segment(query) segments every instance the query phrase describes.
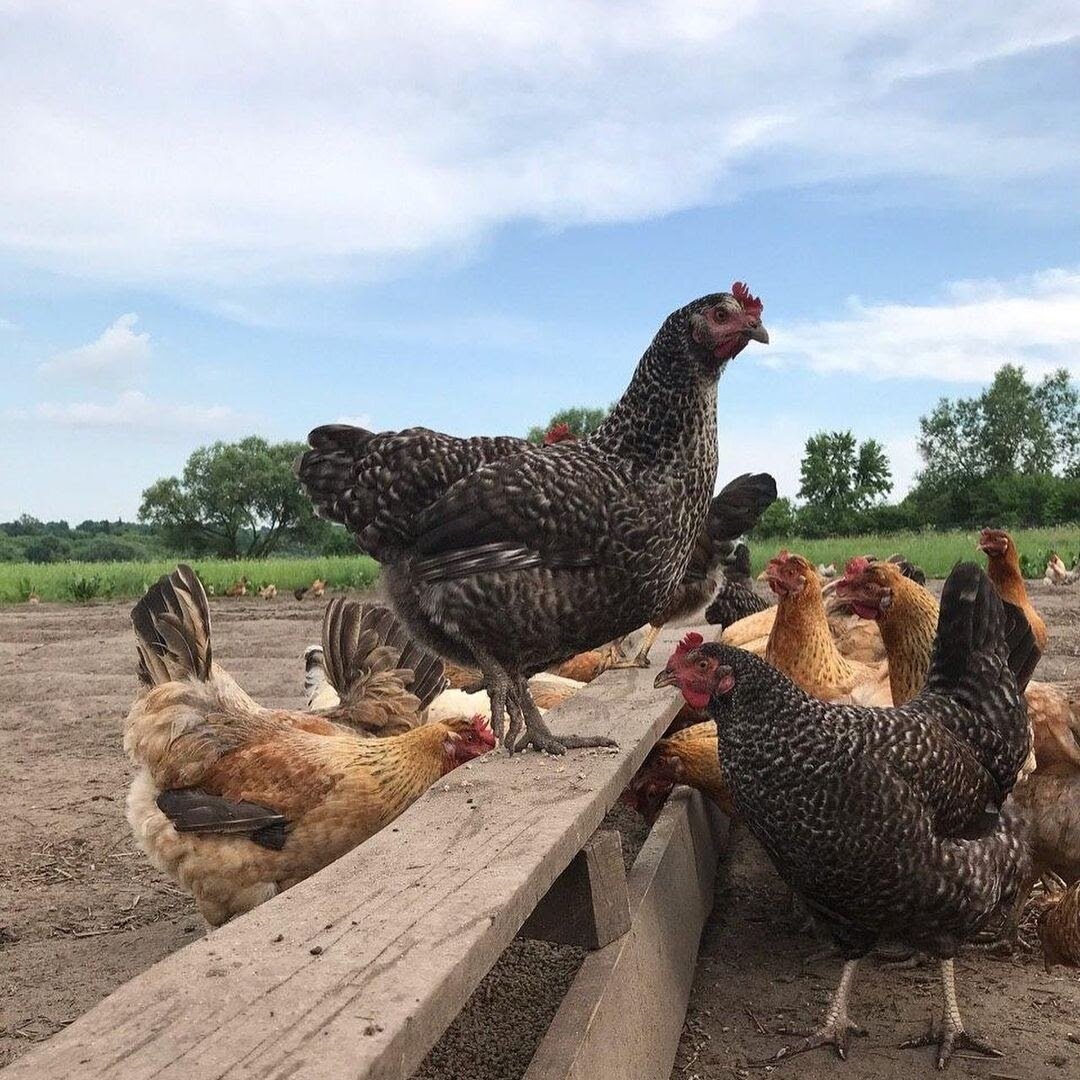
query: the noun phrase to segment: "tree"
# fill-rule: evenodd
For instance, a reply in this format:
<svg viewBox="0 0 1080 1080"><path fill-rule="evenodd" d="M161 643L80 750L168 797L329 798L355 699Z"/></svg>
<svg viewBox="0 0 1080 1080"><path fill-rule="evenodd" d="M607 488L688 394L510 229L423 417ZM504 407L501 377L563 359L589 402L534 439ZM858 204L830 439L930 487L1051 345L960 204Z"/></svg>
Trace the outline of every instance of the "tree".
<svg viewBox="0 0 1080 1080"><path fill-rule="evenodd" d="M292 469L294 459L304 448L302 444L290 442L271 444L256 435L231 444L219 442L192 452L180 477L162 478L144 491L138 518L156 527L173 549L194 554L208 551L223 557L261 557L270 553L288 536L311 533L317 525L309 500L300 491Z"/></svg>
<svg viewBox="0 0 1080 1080"><path fill-rule="evenodd" d="M852 523L855 514L862 512L892 489L889 463L882 444L870 438L859 445L850 431L838 432L819 432L807 440L801 466L801 484L798 494L807 504L799 514L799 523L817 532L832 533L845 531Z"/></svg>
<svg viewBox="0 0 1080 1080"><path fill-rule="evenodd" d="M957 400L942 399L929 415L921 418L918 448L926 465L919 475L919 486L929 491L944 490L961 482L969 484L977 480L1055 474L1068 477L1080 476L1080 395L1063 368L1036 384L1028 382L1022 367L1006 364L997 371L990 386L977 397Z"/></svg>
<svg viewBox="0 0 1080 1080"><path fill-rule="evenodd" d="M561 410L553 415L546 425L539 427L531 427L526 437L530 442L542 443L545 436L556 424L566 423L575 437L582 438L596 430L609 414L610 408L573 407Z"/></svg>

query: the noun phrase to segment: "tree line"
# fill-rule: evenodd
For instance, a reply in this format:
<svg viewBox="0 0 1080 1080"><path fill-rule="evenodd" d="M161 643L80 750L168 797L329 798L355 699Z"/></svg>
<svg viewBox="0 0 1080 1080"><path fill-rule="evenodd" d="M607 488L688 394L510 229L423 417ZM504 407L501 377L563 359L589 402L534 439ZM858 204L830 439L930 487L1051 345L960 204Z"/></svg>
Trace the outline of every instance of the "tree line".
<svg viewBox="0 0 1080 1080"><path fill-rule="evenodd" d="M1041 526L1080 522L1080 393L1063 368L1034 383L1018 365L1004 365L981 395L969 398L943 399L919 422L918 449L924 464L911 491L899 502L886 501L894 485L885 447L873 438L859 442L850 431L816 432L806 441L797 496L778 499L764 514L756 532L760 537L817 537L952 528ZM160 479L143 492L137 522L85 521L73 528L66 522L42 522L27 515L0 526L0 561L127 561L203 555L255 558L271 554L336 555L356 550L346 530L316 518L292 475L292 463L304 447L299 442L272 443L254 435L235 443L218 442L193 451L180 475ZM585 437L602 423L608 409L577 407L558 411L545 425L531 428L527 437L538 443L555 424L566 423L575 437Z"/></svg>

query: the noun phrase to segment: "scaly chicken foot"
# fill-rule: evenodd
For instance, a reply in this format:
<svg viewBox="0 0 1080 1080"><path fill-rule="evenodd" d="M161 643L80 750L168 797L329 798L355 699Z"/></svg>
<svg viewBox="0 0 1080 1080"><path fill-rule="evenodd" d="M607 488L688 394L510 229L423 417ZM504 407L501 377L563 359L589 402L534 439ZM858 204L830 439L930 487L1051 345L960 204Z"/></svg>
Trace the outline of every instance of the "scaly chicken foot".
<svg viewBox="0 0 1080 1080"><path fill-rule="evenodd" d="M932 1022L930 1030L927 1034L911 1038L900 1044L900 1048L917 1048L930 1045L938 1045L937 1070L946 1069L953 1052L959 1049L967 1049L992 1057L1004 1057L1003 1053L981 1037L965 1030L956 999L954 964L952 958L941 961L941 970L943 993L943 1007L941 1020Z"/></svg>
<svg viewBox="0 0 1080 1080"><path fill-rule="evenodd" d="M505 721L508 710L508 701L513 681L503 667L486 650L470 640L467 645L481 671L483 678L477 689L485 689L489 695L491 709L490 726L496 737L512 752L513 744L505 739ZM513 716L511 716L511 730L513 730Z"/></svg>
<svg viewBox="0 0 1080 1080"><path fill-rule="evenodd" d="M548 727L530 694L526 682L522 677L514 682L513 694L524 715L524 720L527 731L526 737L516 744L508 741L507 746L511 753L531 746L537 750L556 756L564 754L568 749L619 745L613 740L603 736L554 735Z"/></svg>
<svg viewBox="0 0 1080 1080"><path fill-rule="evenodd" d="M629 658L623 655L611 664L611 669L623 669L646 668L650 667L649 652L661 632L662 627L650 625L647 631L637 654L633 657Z"/></svg>
<svg viewBox="0 0 1080 1080"><path fill-rule="evenodd" d="M823 1025L809 1034L789 1029L781 1029L780 1034L806 1035L800 1043L784 1047L771 1057L752 1063L756 1065L770 1064L825 1045L833 1045L841 1060L846 1060L851 1035L865 1036L868 1032L850 1019L847 1009L848 1000L858 967L859 959L845 961L838 987L832 998Z"/></svg>

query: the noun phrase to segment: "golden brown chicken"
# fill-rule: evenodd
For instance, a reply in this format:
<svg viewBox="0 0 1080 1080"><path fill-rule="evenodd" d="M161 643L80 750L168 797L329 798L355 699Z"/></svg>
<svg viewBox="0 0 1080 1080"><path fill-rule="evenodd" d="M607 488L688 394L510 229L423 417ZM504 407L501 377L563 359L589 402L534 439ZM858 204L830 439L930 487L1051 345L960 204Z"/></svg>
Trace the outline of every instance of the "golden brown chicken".
<svg viewBox="0 0 1080 1080"><path fill-rule="evenodd" d="M679 730L659 740L623 794L623 801L635 808L650 823L655 819L675 784L684 784L700 791L711 799L726 815L734 816L734 803L718 758L716 721L707 720Z"/></svg>
<svg viewBox="0 0 1080 1080"><path fill-rule="evenodd" d="M271 583L259 589L257 593L258 597L262 599L271 600L275 598L277 593L276 585Z"/></svg>
<svg viewBox="0 0 1080 1080"><path fill-rule="evenodd" d="M1061 891L1049 892L1041 905L1042 909L1039 916L1038 931L1043 950L1045 967L1049 974L1057 964L1080 969L1080 881Z"/></svg>
<svg viewBox="0 0 1080 1080"><path fill-rule="evenodd" d="M981 531L978 547L988 556L987 573L1002 598L1023 610L1028 620L1040 651L1045 652L1048 638L1045 622L1031 603L1021 571L1017 548L1009 534L1003 530L986 528Z"/></svg>
<svg viewBox="0 0 1080 1080"><path fill-rule="evenodd" d="M1080 881L1080 769L1068 763L1056 763L1048 766L1040 766L1013 789L1013 799L1027 811L1036 875L1053 873L1069 884Z"/></svg>
<svg viewBox="0 0 1080 1080"><path fill-rule="evenodd" d="M426 710L447 685L443 660L419 647L387 608L338 597L331 600L324 614L321 646L309 646L305 653L305 689L309 709L364 735L378 737L401 734L419 725Z"/></svg>
<svg viewBox="0 0 1080 1080"><path fill-rule="evenodd" d="M887 664L870 665L848 659L841 655L832 637L825 611L820 580L814 567L802 556L782 551L766 567L767 581L778 597L777 613L765 652L765 660L786 675L807 693L824 701L847 702L862 705L892 705Z"/></svg>
<svg viewBox="0 0 1080 1080"><path fill-rule="evenodd" d="M462 718L426 725L383 739L362 738L322 716L261 708L212 660L209 608L201 585L191 569L182 566L150 589L132 612L143 680L150 687L136 700L127 718L124 745L137 770L128 798L128 818L136 838L154 864L190 891L206 920L216 926L300 881L385 827L446 772L494 747L494 735L480 718Z"/></svg>
<svg viewBox="0 0 1080 1080"><path fill-rule="evenodd" d="M242 576L225 589L224 595L229 598L238 598L247 595L247 586L248 582L246 576Z"/></svg>

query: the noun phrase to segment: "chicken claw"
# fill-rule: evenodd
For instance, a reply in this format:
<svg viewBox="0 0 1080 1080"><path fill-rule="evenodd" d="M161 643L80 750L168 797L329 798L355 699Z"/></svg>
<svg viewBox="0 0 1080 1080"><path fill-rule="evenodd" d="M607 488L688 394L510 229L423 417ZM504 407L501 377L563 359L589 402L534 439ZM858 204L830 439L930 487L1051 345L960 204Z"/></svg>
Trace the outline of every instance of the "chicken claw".
<svg viewBox="0 0 1080 1080"><path fill-rule="evenodd" d="M956 999L953 960L942 960L941 972L944 997L942 1017L940 1021L932 1022L930 1031L924 1035L913 1037L900 1044L900 1049L917 1048L930 1045L938 1045L937 1070L945 1070L954 1051L958 1049L968 1049L994 1058L1003 1057L1003 1053L979 1036L965 1030Z"/></svg>
<svg viewBox="0 0 1080 1080"><path fill-rule="evenodd" d="M613 740L603 736L581 736L571 735L555 736L548 727L529 693L527 685L523 679L517 682L514 687L514 697L523 712L527 733L522 741L516 743L508 738L506 745L510 753L530 746L539 751L556 756L564 754L568 749L619 745Z"/></svg>
<svg viewBox="0 0 1080 1080"><path fill-rule="evenodd" d="M770 1064L825 1045L833 1045L841 1060L846 1060L851 1035L866 1036L867 1030L851 1021L847 1011L847 1003L857 970L859 960L847 960L844 965L839 985L831 1000L824 1022L817 1030L809 1033L785 1029L778 1033L805 1036L800 1043L783 1047L773 1057L752 1063L756 1065Z"/></svg>

